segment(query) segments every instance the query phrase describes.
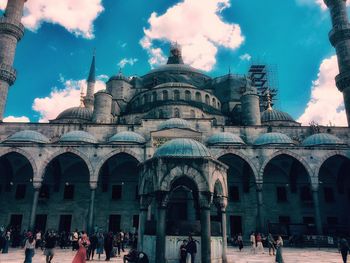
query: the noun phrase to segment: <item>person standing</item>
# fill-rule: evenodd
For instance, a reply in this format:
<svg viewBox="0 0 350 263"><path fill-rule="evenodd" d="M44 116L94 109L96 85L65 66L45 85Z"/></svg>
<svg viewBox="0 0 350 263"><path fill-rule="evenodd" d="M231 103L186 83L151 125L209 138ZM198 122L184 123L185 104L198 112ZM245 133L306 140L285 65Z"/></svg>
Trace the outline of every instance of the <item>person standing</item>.
<svg viewBox="0 0 350 263"><path fill-rule="evenodd" d="M87 253L87 249L90 244L89 238L88 238L87 234L83 233L81 237L78 241L78 244L79 248L72 262L73 263L86 263Z"/></svg>
<svg viewBox="0 0 350 263"><path fill-rule="evenodd" d="M276 257L275 262L279 263L283 263L284 261L283 262L282 250L283 244L283 240L281 236L278 236L278 238L276 244Z"/></svg>
<svg viewBox="0 0 350 263"><path fill-rule="evenodd" d="M347 258L349 251L349 245L346 239L345 238L341 238L339 244L339 250L342 256L343 262L343 263L347 263Z"/></svg>
<svg viewBox="0 0 350 263"><path fill-rule="evenodd" d="M237 241L240 253L242 251L243 247L243 238L241 233L239 233L239 235L237 237Z"/></svg>
<svg viewBox="0 0 350 263"><path fill-rule="evenodd" d="M2 252L3 254L8 253L8 250L11 237L11 233L8 229L8 232L7 230L4 236L3 243L4 241Z"/></svg>
<svg viewBox="0 0 350 263"><path fill-rule="evenodd" d="M72 251L80 249L79 248L78 242L79 240L79 236L77 228L73 233L72 236Z"/></svg>
<svg viewBox="0 0 350 263"><path fill-rule="evenodd" d="M24 246L25 254L25 258L24 263L32 263L32 259L34 255L36 246L36 242L32 233L28 232L27 235L28 238L27 239Z"/></svg>
<svg viewBox="0 0 350 263"><path fill-rule="evenodd" d="M96 254L98 254L98 258L100 261L100 255L103 254L104 244L104 237L102 233L100 231L97 235L97 243Z"/></svg>
<svg viewBox="0 0 350 263"><path fill-rule="evenodd" d="M54 231L49 231L46 236L45 239L45 249L44 254L46 257L46 263L51 263L52 260L54 256L54 250L56 243L56 238L53 232Z"/></svg>
<svg viewBox="0 0 350 263"><path fill-rule="evenodd" d="M255 234L253 231L250 236L251 250L251 251L254 255L256 252L256 243Z"/></svg>
<svg viewBox="0 0 350 263"><path fill-rule="evenodd" d="M111 232L109 232L106 236L104 240L104 247L106 255L106 259L104 260L108 261L110 260L111 254L113 247L113 233Z"/></svg>
<svg viewBox="0 0 350 263"><path fill-rule="evenodd" d="M275 241L271 233L269 233L268 236L268 243L269 251L269 255L275 255Z"/></svg>
<svg viewBox="0 0 350 263"><path fill-rule="evenodd" d="M183 242L180 246L180 263L186 263L187 254L187 250L186 248L187 244L187 240L183 240Z"/></svg>
<svg viewBox="0 0 350 263"><path fill-rule="evenodd" d="M195 261L195 256L197 252L197 246L195 241L190 234L189 239L186 247L187 255L188 253L191 257L191 263L194 263Z"/></svg>
<svg viewBox="0 0 350 263"><path fill-rule="evenodd" d="M40 230L38 230L35 237L35 241L36 245L35 246L36 249L40 247L41 247L41 243L42 235Z"/></svg>
<svg viewBox="0 0 350 263"><path fill-rule="evenodd" d="M87 259L90 260L90 259L93 260L95 252L96 246L97 248L97 242L98 242L96 234L95 233L90 237L89 241L90 239L90 244L87 251Z"/></svg>
<svg viewBox="0 0 350 263"><path fill-rule="evenodd" d="M258 253L262 253L262 254L264 253L264 249L262 241L262 237L260 233L258 233L256 237L257 249Z"/></svg>

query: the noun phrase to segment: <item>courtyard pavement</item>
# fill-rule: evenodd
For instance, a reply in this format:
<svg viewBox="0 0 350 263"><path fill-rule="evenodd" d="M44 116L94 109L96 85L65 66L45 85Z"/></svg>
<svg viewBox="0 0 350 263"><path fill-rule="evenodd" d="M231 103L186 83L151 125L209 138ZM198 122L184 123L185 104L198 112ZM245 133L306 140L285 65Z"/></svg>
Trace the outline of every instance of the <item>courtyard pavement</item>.
<svg viewBox="0 0 350 263"><path fill-rule="evenodd" d="M338 253L336 249L327 249L307 248L302 249L292 248L284 248L283 253L285 263L340 263L342 262L340 254ZM228 247L228 263L274 263L274 257L268 255L267 251L263 254L251 255L248 248L244 249L242 252L238 252L236 248ZM22 263L24 259L24 251L19 249L14 250L10 250L8 254L0 254L0 263ZM67 249L67 250L56 249L56 253L52 263L71 263L76 252ZM41 250L37 250L32 263L45 263L45 257ZM110 262L122 262L122 258L112 258ZM101 256L101 263L105 259L104 255ZM100 262L97 260L87 262Z"/></svg>

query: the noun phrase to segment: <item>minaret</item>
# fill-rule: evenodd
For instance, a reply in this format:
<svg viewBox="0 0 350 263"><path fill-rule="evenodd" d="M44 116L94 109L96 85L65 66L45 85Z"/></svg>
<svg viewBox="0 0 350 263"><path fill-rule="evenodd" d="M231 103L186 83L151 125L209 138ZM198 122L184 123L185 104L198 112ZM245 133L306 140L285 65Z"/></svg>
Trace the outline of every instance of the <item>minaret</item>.
<svg viewBox="0 0 350 263"><path fill-rule="evenodd" d="M337 55L338 60L339 74L335 78L337 87L343 94L348 124L350 126L350 26L348 18L346 4L346 0L324 0L325 4L327 5L330 10L331 17L333 28L329 33L329 37L331 44L335 47Z"/></svg>
<svg viewBox="0 0 350 263"><path fill-rule="evenodd" d="M91 110L93 110L94 102L94 92L96 79L95 76L95 52L94 52L92 61L90 69L89 74L87 81L87 90L86 95L84 99L84 103L85 107Z"/></svg>
<svg viewBox="0 0 350 263"><path fill-rule="evenodd" d="M0 18L0 121L2 121L6 104L9 86L13 85L16 79L16 72L13 65L17 43L20 41L24 34L24 27L21 23L23 12L24 4L27 0L8 0L8 1L4 16Z"/></svg>

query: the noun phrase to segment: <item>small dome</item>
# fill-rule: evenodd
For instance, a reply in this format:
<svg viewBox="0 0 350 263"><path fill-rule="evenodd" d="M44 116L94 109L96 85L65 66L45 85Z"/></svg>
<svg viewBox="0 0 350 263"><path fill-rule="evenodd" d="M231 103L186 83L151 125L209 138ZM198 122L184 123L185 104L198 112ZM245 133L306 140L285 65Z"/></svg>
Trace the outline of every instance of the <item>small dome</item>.
<svg viewBox="0 0 350 263"><path fill-rule="evenodd" d="M290 145L294 144L291 138L284 134L276 132L270 132L272 133L267 133L260 136L255 140L253 144L257 146L263 145L278 144L286 144Z"/></svg>
<svg viewBox="0 0 350 263"><path fill-rule="evenodd" d="M222 132L215 134L208 138L207 143L209 145L228 144L243 145L245 144L241 138L239 136L229 132Z"/></svg>
<svg viewBox="0 0 350 263"><path fill-rule="evenodd" d="M319 134L315 134L308 137L302 142L302 146L318 146L337 145L345 145L345 143L337 137L333 135L325 133L317 133Z"/></svg>
<svg viewBox="0 0 350 263"><path fill-rule="evenodd" d="M145 143L145 138L137 133L129 131L123 131L112 136L109 140L109 142L114 143L132 143L141 144Z"/></svg>
<svg viewBox="0 0 350 263"><path fill-rule="evenodd" d="M211 157L210 151L202 144L199 142L192 139L174 139L167 142L155 151L154 157Z"/></svg>
<svg viewBox="0 0 350 263"><path fill-rule="evenodd" d="M47 137L40 133L35 131L28 130L24 130L16 133L7 138L4 142L6 143L15 142L25 142L44 143L49 143L49 139Z"/></svg>
<svg viewBox="0 0 350 263"><path fill-rule="evenodd" d="M88 132L82 131L72 131L65 134L60 137L59 142L78 142L91 143L95 143L97 142L95 138L90 134Z"/></svg>
<svg viewBox="0 0 350 263"><path fill-rule="evenodd" d="M56 120L69 119L76 119L90 121L92 118L92 110L89 109L84 107L73 107L65 110L57 116Z"/></svg>
<svg viewBox="0 0 350 263"><path fill-rule="evenodd" d="M271 108L266 110L261 114L261 119L262 123L266 122L275 121L280 121L295 122L295 121L288 113L280 111Z"/></svg>
<svg viewBox="0 0 350 263"><path fill-rule="evenodd" d="M187 129L191 129L191 127L188 121L185 120L180 118L171 118L161 123L158 127L159 130L170 129L174 128Z"/></svg>

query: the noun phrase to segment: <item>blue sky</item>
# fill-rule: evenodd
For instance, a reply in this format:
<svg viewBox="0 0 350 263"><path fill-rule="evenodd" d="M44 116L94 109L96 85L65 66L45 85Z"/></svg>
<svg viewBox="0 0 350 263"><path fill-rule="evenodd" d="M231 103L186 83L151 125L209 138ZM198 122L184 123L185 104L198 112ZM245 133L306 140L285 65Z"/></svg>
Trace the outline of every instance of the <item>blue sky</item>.
<svg viewBox="0 0 350 263"><path fill-rule="evenodd" d="M123 74L128 75L143 75L152 68L148 60L155 57L158 62L167 54L170 40L178 39L185 44L185 57L193 65L198 65L206 70L209 75L216 76L228 73L229 66L234 73L244 74L252 61L260 61L268 63L277 68L278 72L279 93L276 107L291 114L296 119L303 115L303 122L314 120L326 125L330 120L333 124L345 125L345 115L333 80L337 70L334 50L328 42L328 33L331 27L328 11L323 9L317 4L317 0L230 0L192 0L178 1L151 0L147 1L135 0L73 0L80 2L82 6L69 16L80 16L86 2L92 2L85 6L91 14L90 17L80 18L84 26L80 26L78 22L65 21L64 7L54 15L36 13L35 6L27 6L26 15L31 15L31 22L25 20L28 28L24 38L18 46L15 61L15 67L18 71L18 78L14 86L10 89L5 116L26 116L32 121L44 120L53 116L56 112L44 111L45 103L59 98L60 92L71 88L76 90L85 83L81 81L87 77L93 49L97 49L97 73L102 81L118 72L119 68L118 64L124 59ZM337 98L328 117L321 116L320 109L329 103L324 101L325 94ZM73 103L79 104L78 92L67 92L65 96L72 96L70 100L60 101L62 107L68 107ZM192 40L186 27L189 22L194 27L198 25L198 39ZM151 47L141 46L140 41L146 37L151 43ZM205 9L201 14L195 7L200 1ZM201 23L197 21L203 14L211 18ZM229 32L230 28L240 28L240 32ZM40 103L33 110L33 105L38 98ZM216 32L221 25L223 29L222 35ZM61 0L69 6L72 0ZM0 0L0 8L4 6L5 0ZM181 9L187 10L182 18ZM246 54L245 58L251 57L250 61L241 58ZM43 1L48 5L55 1ZM315 100L320 104L316 108L314 104ZM182 22L175 21L180 15ZM193 54L190 50L196 50L197 54ZM38 3L43 0L31 0ZM153 20L149 20L154 11ZM154 50L160 52L155 55ZM218 26L213 25L218 21ZM149 33L144 33L147 28Z"/></svg>

